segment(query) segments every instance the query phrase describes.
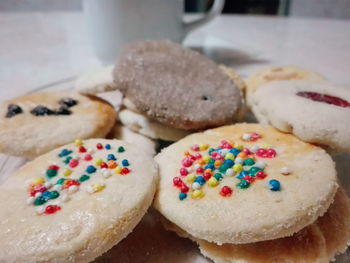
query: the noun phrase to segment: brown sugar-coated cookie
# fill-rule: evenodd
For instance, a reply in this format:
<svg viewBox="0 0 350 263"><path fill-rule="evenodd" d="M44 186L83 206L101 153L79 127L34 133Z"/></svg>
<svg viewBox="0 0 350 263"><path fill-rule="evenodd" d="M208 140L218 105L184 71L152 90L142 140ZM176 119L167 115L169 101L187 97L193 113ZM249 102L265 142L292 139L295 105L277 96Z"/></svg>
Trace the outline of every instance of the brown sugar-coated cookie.
<svg viewBox="0 0 350 263"><path fill-rule="evenodd" d="M132 101L139 111L145 114L152 119L172 127L189 130L194 129L202 129L232 122L241 104L241 96L236 84L214 62L195 51L181 47L181 45L165 41L147 41L129 44L120 55L113 73L115 83L125 96Z"/></svg>
<svg viewBox="0 0 350 263"><path fill-rule="evenodd" d="M96 97L90 96L83 96L76 92L64 91L57 92L44 92L34 93L18 97L0 104L0 152L12 155L28 158L33 158L76 139L98 138L105 137L115 123L115 112L112 106Z"/></svg>

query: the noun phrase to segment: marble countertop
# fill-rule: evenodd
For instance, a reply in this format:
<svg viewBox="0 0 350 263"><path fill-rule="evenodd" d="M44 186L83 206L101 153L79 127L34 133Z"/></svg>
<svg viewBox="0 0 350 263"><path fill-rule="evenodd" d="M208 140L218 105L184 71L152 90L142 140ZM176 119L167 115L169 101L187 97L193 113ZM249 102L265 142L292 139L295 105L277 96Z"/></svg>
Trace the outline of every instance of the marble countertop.
<svg viewBox="0 0 350 263"><path fill-rule="evenodd" d="M343 84L349 83L350 57L350 34L347 33L350 27L350 20L307 19L295 18L252 16L222 15L203 27L191 33L184 42L186 45L196 47L215 60L233 67L239 73L245 76L254 71L270 65L293 64L310 68L320 72L334 82ZM94 55L84 27L82 14L77 12L15 13L1 12L0 17L0 78L1 84L0 99L4 100L29 91L43 85L64 79L73 79L81 73L98 68L102 65Z"/></svg>

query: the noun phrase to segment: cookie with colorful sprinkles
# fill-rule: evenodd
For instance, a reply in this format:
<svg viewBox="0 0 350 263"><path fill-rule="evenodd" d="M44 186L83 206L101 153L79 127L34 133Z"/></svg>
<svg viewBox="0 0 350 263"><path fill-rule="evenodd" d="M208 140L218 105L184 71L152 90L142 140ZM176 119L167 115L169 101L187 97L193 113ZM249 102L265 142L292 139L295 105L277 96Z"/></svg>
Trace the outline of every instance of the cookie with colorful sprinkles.
<svg viewBox="0 0 350 263"><path fill-rule="evenodd" d="M282 133L272 127L255 124L237 124L190 135L164 149L155 158L159 166L160 182L154 204L157 209L170 221L194 237L218 244L227 243L242 244L275 239L292 235L313 222L320 216L324 214L333 200L338 187L334 163L328 154L321 148L301 141L292 135Z"/></svg>
<svg viewBox="0 0 350 263"><path fill-rule="evenodd" d="M0 152L7 154L28 158L33 158L72 141L78 137L84 139L105 137L115 123L116 114L112 106L102 100L92 96L85 96L73 91L60 91L56 92L43 92L33 93L15 98L0 104Z"/></svg>
<svg viewBox="0 0 350 263"><path fill-rule="evenodd" d="M54 150L35 159L21 168L0 186L0 198L7 201L0 203L0 214L5 215L0 225L0 262L90 262L116 244L132 231L151 204L155 191L157 176L157 171L155 163L150 155L137 149L137 145L117 140L94 139L83 141L78 139L73 143Z"/></svg>

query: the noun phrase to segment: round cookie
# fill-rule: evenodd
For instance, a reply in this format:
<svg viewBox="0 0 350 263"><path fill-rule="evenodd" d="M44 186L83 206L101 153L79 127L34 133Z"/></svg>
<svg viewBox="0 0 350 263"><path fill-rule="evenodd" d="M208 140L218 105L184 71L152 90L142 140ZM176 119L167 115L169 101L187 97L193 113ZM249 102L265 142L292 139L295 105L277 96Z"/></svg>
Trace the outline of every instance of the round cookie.
<svg viewBox="0 0 350 263"><path fill-rule="evenodd" d="M131 143L138 146L141 151L144 151L148 153L153 156L156 154L157 142L147 137L140 134L136 133L124 126L118 123L112 128L112 129L108 136L109 138L113 138L125 141L129 143Z"/></svg>
<svg viewBox="0 0 350 263"><path fill-rule="evenodd" d="M48 92L34 93L26 95L4 102L0 106L0 151L7 154L29 158L33 158L59 146L66 144L78 137L84 139L94 137L105 137L115 123L115 112L109 104L95 97L81 95L75 92L67 91L61 91L59 92Z"/></svg>
<svg viewBox="0 0 350 263"><path fill-rule="evenodd" d="M334 256L344 252L350 239L350 206L349 199L343 189L339 189L333 202L327 212L314 223L306 227L292 236L278 239L247 244L224 244L220 246L206 241L193 238L173 224L166 220L162 219L162 224L169 230L174 231L179 235L183 237L187 237L198 243L200 249L202 254L211 259L216 263L258 263L269 262L308 263L327 263L334 260Z"/></svg>
<svg viewBox="0 0 350 263"><path fill-rule="evenodd" d="M165 41L146 41L130 44L124 49L118 58L114 71L114 80L116 85L129 100L133 102L137 109L148 117L156 121L175 128L190 130L216 126L232 122L239 109L241 102L240 91L230 77L221 70L219 66L209 59L195 51L185 48L178 44Z"/></svg>
<svg viewBox="0 0 350 263"><path fill-rule="evenodd" d="M138 133L153 139L159 139L167 141L176 141L190 134L190 132L185 130L170 127L157 122L151 120L142 114L126 109L124 109L119 112L119 119L122 124L127 127L131 130Z"/></svg>
<svg viewBox="0 0 350 263"><path fill-rule="evenodd" d="M251 97L260 86L267 83L274 81L283 80L303 80L307 81L316 82L326 81L325 77L311 70L300 67L289 65L284 66L268 68L259 72L250 75L246 81L246 100L250 106L252 105L251 101Z"/></svg>
<svg viewBox="0 0 350 263"><path fill-rule="evenodd" d="M350 113L350 91L348 87L337 86L327 82L319 83L313 83L294 80L296 81L277 81L265 84L262 88L256 91L252 97L252 110L257 119L264 124L268 123L282 131L292 133L304 141L326 145L339 151L350 151L349 129L350 121L349 117Z"/></svg>
<svg viewBox="0 0 350 263"><path fill-rule="evenodd" d="M87 94L94 94L104 92L111 91L116 89L113 79L112 73L114 65L110 65L91 72L85 73L78 77L76 80L74 85L76 90L82 93Z"/></svg>
<svg viewBox="0 0 350 263"><path fill-rule="evenodd" d="M238 124L205 131L202 133L192 134L164 149L155 159L159 166L160 182L154 205L166 218L194 237L219 244L224 243L249 243L279 238L291 235L313 222L327 210L338 187L334 163L328 154L321 148L301 141L292 135L281 133L272 127L255 124Z"/></svg>
<svg viewBox="0 0 350 263"><path fill-rule="evenodd" d="M0 213L2 217L0 227L0 262L89 262L109 249L130 233L146 212L152 201L155 190L157 175L157 169L150 155L140 152L135 145L116 140L96 139L91 139L86 141L76 140L75 144L70 144L52 151L26 164L0 186Z"/></svg>

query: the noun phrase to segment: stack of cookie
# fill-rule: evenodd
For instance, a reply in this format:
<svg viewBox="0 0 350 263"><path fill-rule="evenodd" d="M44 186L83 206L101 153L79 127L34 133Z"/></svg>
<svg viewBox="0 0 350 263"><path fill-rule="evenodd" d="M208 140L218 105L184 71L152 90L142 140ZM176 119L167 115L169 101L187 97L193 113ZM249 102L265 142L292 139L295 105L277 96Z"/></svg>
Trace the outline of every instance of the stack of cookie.
<svg viewBox="0 0 350 263"><path fill-rule="evenodd" d="M160 225L184 238L194 241L204 256L217 263L238 262L256 263L275 262L304 263L332 261L336 255L345 251L350 241L350 201L338 180L334 161L326 151L348 152L350 93L346 88L332 84L319 74L299 67L289 66L268 69L252 75L245 82L230 68L217 64L197 52L167 41L145 41L127 45L114 65L80 77L75 84L76 91L46 92L32 93L0 104L0 152L33 160L22 167L0 186L0 262L90 262L115 246L106 258L99 258L99 262L119 262L127 258L133 263L135 248L128 250L135 240L148 240L143 235L149 233L138 229L119 247L119 242L127 236L144 217L143 227L159 230ZM246 104L260 124L233 123L243 121ZM163 261L167 249L172 249L168 244L158 261ZM146 213L152 202L157 212ZM161 231L155 237L166 238L167 234ZM185 239L177 239L177 243L188 244ZM176 257L177 252L172 251L171 256Z"/></svg>
<svg viewBox="0 0 350 263"><path fill-rule="evenodd" d="M334 163L330 157L323 149L301 141L294 136L282 133L273 128L256 124L238 124L233 126L227 126L191 135L171 145L156 156L160 174L160 182L154 205L166 219L164 223L166 228L197 242L202 253L216 262L329 262L337 254L346 250L350 237L350 202L343 189L338 187Z"/></svg>

